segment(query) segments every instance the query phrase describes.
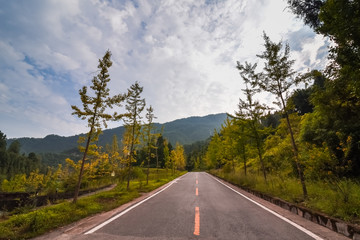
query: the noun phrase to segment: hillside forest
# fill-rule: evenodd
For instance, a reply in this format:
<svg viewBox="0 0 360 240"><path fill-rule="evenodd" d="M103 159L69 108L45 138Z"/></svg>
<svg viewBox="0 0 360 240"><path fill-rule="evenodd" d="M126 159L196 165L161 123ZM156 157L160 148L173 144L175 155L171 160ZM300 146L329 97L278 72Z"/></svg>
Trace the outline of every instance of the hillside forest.
<svg viewBox="0 0 360 240"><path fill-rule="evenodd" d="M258 63L237 62L233 65L239 73L239 85L244 86L238 105L223 124L220 130L215 130L209 139L184 146L178 144L174 146L159 132L154 131L154 109L145 105L145 99L141 97L142 88L137 81L126 92L110 97L107 83L111 80L107 70L111 65L111 52L107 51L98 66L98 74L93 78L90 96L85 85L79 92L83 107L72 106L73 114L83 120L89 130L86 136L79 138L79 150L57 167L49 167L41 163L40 157L34 153L21 154L19 142L14 141L7 148L5 134L0 132L0 192L36 192L44 194L61 191L73 191L112 183L115 179L127 182L141 174L145 178L151 168L162 168L171 174L178 170L204 170L241 186L258 190L354 223L359 223L360 215L360 26L360 1L311 0L307 1L288 0L288 5L292 12L300 18L317 33L329 38L333 43L329 47L329 63L326 69L310 69L306 72L296 72L293 68L295 61L291 59L291 49L286 41L274 42L264 31L263 36L263 46L259 46ZM107 121L125 121L125 131L119 140L116 136L104 147L95 145ZM259 102L258 96L265 93L271 95L276 102ZM121 114L113 109L122 109Z"/></svg>

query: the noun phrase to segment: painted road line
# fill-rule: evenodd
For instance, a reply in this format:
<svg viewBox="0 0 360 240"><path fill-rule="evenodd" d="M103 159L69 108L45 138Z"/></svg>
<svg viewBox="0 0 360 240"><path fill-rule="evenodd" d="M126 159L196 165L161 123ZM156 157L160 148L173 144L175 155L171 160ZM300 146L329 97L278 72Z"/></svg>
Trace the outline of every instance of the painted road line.
<svg viewBox="0 0 360 240"><path fill-rule="evenodd" d="M282 216L266 207L255 201L246 196L239 192L227 185L222 182L209 174L209 176L210 176L218 182L225 186L246 199L262 208L267 211L271 213L279 218L297 228L308 235L317 240L325 240L308 230L301 226Z"/></svg>
<svg viewBox="0 0 360 240"><path fill-rule="evenodd" d="M200 214L199 207L195 207L195 218L194 231L194 235L195 235L199 236L200 234Z"/></svg>
<svg viewBox="0 0 360 240"><path fill-rule="evenodd" d="M154 197L168 188L179 180L187 174L184 175L172 181L165 187L159 191L141 201L123 211L116 215L99 225L84 233L85 235L93 233L101 228L115 220L133 209L145 202Z"/></svg>
<svg viewBox="0 0 360 240"><path fill-rule="evenodd" d="M198 196L198 188L196 188L196 196Z"/></svg>
<svg viewBox="0 0 360 240"><path fill-rule="evenodd" d="M198 180L196 180L196 184L198 184Z"/></svg>

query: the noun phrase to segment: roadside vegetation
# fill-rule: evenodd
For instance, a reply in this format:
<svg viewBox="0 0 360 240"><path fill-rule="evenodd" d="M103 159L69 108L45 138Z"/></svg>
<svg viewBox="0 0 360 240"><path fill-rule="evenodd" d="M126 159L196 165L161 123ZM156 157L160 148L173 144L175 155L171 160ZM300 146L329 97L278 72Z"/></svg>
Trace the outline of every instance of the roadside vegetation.
<svg viewBox="0 0 360 240"><path fill-rule="evenodd" d="M40 235L54 229L77 221L88 216L111 210L138 197L143 193L151 191L182 175L186 171L177 171L173 174L165 169L157 170L152 168L149 175L148 183L146 185L146 175L147 169L136 168L137 176L133 178L129 189L127 189L127 181L119 182L115 188L109 191L100 192L90 196L80 197L76 203L62 200L59 203L35 209L25 207L21 209L17 209L17 213L13 215L3 216L0 221L0 239L26 239Z"/></svg>
<svg viewBox="0 0 360 240"><path fill-rule="evenodd" d="M285 178L274 175L268 174L266 183L262 177L255 173L248 173L247 176L243 175L240 169L234 172L227 172L222 169L214 169L209 171L210 173L223 179L233 184L243 188L255 190L266 194L273 197L276 197L295 204L301 205L308 208L345 221L354 224L360 224L360 220L359 216L360 208L359 204L360 200L360 185L357 181L349 179L344 179L334 182L329 180L319 181L308 181L308 196L306 200L304 200L300 181L294 177L287 177Z"/></svg>

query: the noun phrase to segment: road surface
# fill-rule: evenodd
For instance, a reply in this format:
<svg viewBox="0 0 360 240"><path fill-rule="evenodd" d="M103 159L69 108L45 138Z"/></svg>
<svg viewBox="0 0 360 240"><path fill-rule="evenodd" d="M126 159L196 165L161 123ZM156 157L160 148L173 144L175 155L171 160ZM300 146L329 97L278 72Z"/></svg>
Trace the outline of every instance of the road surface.
<svg viewBox="0 0 360 240"><path fill-rule="evenodd" d="M261 206L255 203L231 189L207 173L194 173L187 174L176 180L155 195L130 207L94 228L89 229L78 235L69 235L53 239L94 239L98 240L105 239L187 239L282 239L294 240L323 239L343 239L334 233L334 238L322 238L290 221L290 223Z"/></svg>

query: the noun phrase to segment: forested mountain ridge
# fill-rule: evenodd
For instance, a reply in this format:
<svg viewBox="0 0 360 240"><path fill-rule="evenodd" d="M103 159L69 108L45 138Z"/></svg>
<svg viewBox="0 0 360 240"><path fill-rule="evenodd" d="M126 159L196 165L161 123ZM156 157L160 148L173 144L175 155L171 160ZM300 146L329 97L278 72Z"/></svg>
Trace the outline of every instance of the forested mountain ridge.
<svg viewBox="0 0 360 240"><path fill-rule="evenodd" d="M181 144L189 144L206 139L213 134L214 129L219 129L227 116L225 112L218 114L213 114L201 117L190 117L176 120L162 124L156 123L155 126L159 133L163 127L163 136L169 140L171 144L175 145L177 141ZM28 138L30 137L7 139L7 147L14 141L17 140L21 143L21 152L26 153L34 152L37 153L44 153L48 152L55 153L60 153L77 147L77 142L80 136L84 134L65 137L51 134L43 138ZM111 142L114 135L121 139L125 130L123 126L111 129L105 129L99 138L98 145L103 146Z"/></svg>

